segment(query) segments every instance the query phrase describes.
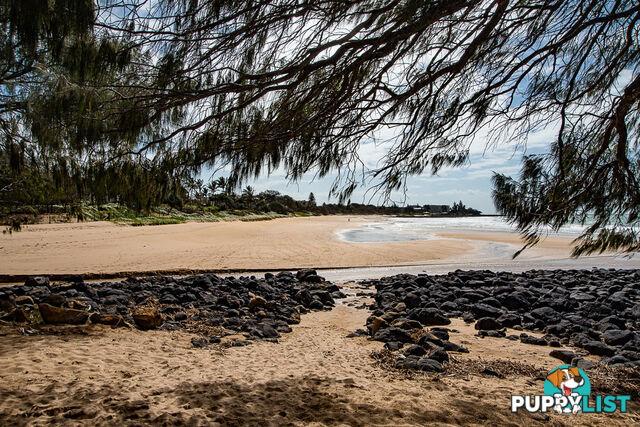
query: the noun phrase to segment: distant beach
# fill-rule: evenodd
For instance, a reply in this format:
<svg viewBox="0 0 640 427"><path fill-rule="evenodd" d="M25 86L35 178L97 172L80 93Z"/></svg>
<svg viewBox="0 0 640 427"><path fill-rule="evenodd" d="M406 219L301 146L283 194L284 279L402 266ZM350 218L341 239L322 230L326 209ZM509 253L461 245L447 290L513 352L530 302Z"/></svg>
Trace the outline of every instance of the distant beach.
<svg viewBox="0 0 640 427"><path fill-rule="evenodd" d="M191 222L180 224L134 227L103 222L27 225L21 232L0 235L0 275L71 274L93 274L97 277L150 273L175 274L192 271L244 272L294 269L308 267L327 269L368 268L403 266L438 265L441 271L450 265L450 269L470 267L509 269L525 263L549 264L559 260L585 268L592 264L589 258L569 261L571 242L578 235L575 229L547 237L536 247L526 251L514 261L510 258L522 245L521 238L497 217L459 218L406 218L371 216L320 216L287 218L255 222L236 221L215 223ZM619 263L638 266L636 258Z"/></svg>

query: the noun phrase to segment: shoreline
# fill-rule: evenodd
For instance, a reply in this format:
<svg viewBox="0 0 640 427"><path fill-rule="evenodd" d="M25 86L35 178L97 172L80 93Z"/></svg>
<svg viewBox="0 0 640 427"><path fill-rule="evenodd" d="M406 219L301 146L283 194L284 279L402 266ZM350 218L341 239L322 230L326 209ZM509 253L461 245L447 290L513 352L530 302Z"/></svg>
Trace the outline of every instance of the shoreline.
<svg viewBox="0 0 640 427"><path fill-rule="evenodd" d="M290 270L300 268L334 269L415 266L433 264L487 262L508 262L511 254L520 248L518 235L512 235L507 239L499 233L456 233L457 230L439 230L436 237L430 240L385 242L379 243L350 243L337 238L340 231L360 227L385 217L375 216L330 216L285 218L256 222L230 222L210 223L192 222L181 224L131 227L105 222L33 225L25 227L22 232L0 236L0 276L2 281L36 275L62 276L72 274L80 274L90 278L106 278L143 274L189 274L201 272L235 273ZM521 256L521 260L566 259L570 253L570 238L551 237Z"/></svg>
<svg viewBox="0 0 640 427"><path fill-rule="evenodd" d="M619 269L640 269L640 260L635 257L628 259L623 255L609 255L605 254L579 258L566 258L540 261L526 260L516 260L510 263L488 262L465 262L401 264L370 266L366 265L312 267L317 271L322 272L328 279L337 283L344 283L356 280L378 279L384 276L403 273L410 274L443 274L460 269L471 270L488 270L496 272L507 272L518 273L531 270L559 270L612 268ZM80 274L68 273L0 274L0 287L21 284L30 277L47 277L52 281L63 281L73 276L81 276L84 281L92 282L102 280L122 281L131 278L148 278L168 276L175 277L181 277L206 274L225 275L237 277L255 275L262 276L267 273L286 272L296 272L300 267L265 268L250 269L197 269L132 271L101 273L84 273Z"/></svg>

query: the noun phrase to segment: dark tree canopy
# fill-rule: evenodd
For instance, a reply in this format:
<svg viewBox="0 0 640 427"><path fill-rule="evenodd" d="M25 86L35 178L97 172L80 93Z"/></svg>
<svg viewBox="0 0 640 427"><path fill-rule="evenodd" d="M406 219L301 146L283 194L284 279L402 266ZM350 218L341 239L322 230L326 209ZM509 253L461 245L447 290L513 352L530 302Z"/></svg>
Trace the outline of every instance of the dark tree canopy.
<svg viewBox="0 0 640 427"><path fill-rule="evenodd" d="M473 137L487 135L486 144L523 144L530 132L552 125L559 128L547 154L525 158L520 178L494 176L494 197L497 207L534 244L547 225L556 228L570 221L595 220L576 248L576 254L605 249L637 250L640 201L638 140L640 103L640 4L632 0L497 0L493 1L361 0L157 0L56 1L72 16L91 16L90 26L84 18L60 32L19 31L16 22L25 22L20 1L1 1L0 5L10 11L3 20L3 52L23 43L26 53L43 50L49 55L42 66L28 68L23 80L2 73L0 96L15 88L17 111L0 110L3 121L8 113L17 115L17 138L26 138L44 151L66 152L87 163L149 160L160 170L195 173L204 165L230 165L232 185L280 166L294 180L309 172L320 176L339 171L333 192L346 200L358 184L373 185L385 194L404 187L407 176L467 162ZM388 154L362 179L358 148L372 141L385 142ZM83 37L65 37L76 33L84 29Z"/></svg>

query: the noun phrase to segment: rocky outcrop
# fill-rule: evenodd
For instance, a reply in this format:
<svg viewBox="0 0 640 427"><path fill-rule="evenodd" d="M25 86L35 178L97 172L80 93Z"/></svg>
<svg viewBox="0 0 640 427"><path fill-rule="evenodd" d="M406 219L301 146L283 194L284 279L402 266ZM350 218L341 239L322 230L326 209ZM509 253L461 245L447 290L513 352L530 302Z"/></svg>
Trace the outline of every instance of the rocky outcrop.
<svg viewBox="0 0 640 427"><path fill-rule="evenodd" d="M446 325L449 319L456 317L474 323L479 336L506 337L506 327L542 333L542 337L531 334L509 335L508 339L519 339L522 343L554 347L573 345L588 353L602 357L602 363L620 366L640 367L640 336L637 331L640 324L640 270L593 269L589 270L534 270L518 274L487 271L456 271L448 274L435 276L404 274L360 283L375 286L376 290L374 310L367 323L368 330L373 339L385 341L389 349L400 349L406 344L423 345L425 354L411 346L411 354L399 355L399 366L420 369L428 362L418 362L417 356L429 358L432 345L437 345L451 352L456 346L443 337L439 344L428 338L417 343L415 338L429 326ZM580 355L552 351L552 356L564 361L578 363ZM406 319L416 322L410 325Z"/></svg>
<svg viewBox="0 0 640 427"><path fill-rule="evenodd" d="M141 329L151 329L184 330L206 335L207 342L215 342L221 335L242 334L249 340L277 340L280 334L292 331L290 325L299 323L301 314L309 311L330 309L335 303L335 299L344 297L337 286L327 282L311 268L296 272L266 273L263 278L251 277L222 277L212 274L207 274L185 277L161 277L133 278L116 282L87 283L79 276L70 276L66 282L50 283L47 278L29 279L21 286L0 287L0 317L9 321L17 321L22 318L15 303L16 299L26 307L32 303L44 306L43 320L47 323L79 322L84 324L89 316L91 323L118 326L135 325Z"/></svg>

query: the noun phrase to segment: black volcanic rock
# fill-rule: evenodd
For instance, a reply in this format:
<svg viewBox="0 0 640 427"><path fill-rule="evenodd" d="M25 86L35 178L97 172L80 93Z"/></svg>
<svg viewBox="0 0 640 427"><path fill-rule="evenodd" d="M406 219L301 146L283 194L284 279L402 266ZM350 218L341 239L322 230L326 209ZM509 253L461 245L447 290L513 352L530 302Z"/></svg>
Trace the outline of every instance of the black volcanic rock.
<svg viewBox="0 0 640 427"><path fill-rule="evenodd" d="M475 304L471 307L471 311L477 318L488 317L495 319L499 318L503 314L501 310L497 308L481 303L477 303L479 304Z"/></svg>
<svg viewBox="0 0 640 427"><path fill-rule="evenodd" d="M567 364L571 364L572 361L574 357L576 357L575 353L571 351L567 350L552 350L549 355L553 357L562 361Z"/></svg>
<svg viewBox="0 0 640 427"><path fill-rule="evenodd" d="M405 330L400 328L392 327L379 330L373 337L374 340L385 342L393 342L412 343L413 339L409 333Z"/></svg>
<svg viewBox="0 0 640 427"><path fill-rule="evenodd" d="M409 318L415 320L419 321L422 325L427 326L432 326L449 325L451 322L444 314L442 311L436 308L419 308L412 310L409 314Z"/></svg>
<svg viewBox="0 0 640 427"><path fill-rule="evenodd" d="M615 349L608 346L600 341L594 341L590 341L584 344L583 348L588 351L592 354L600 356L611 356L615 354Z"/></svg>
<svg viewBox="0 0 640 427"><path fill-rule="evenodd" d="M475 330L495 330L502 329L502 324L495 319L490 317L484 317L477 320L475 324Z"/></svg>
<svg viewBox="0 0 640 427"><path fill-rule="evenodd" d="M625 344L636 336L633 331L625 330L610 329L603 333L603 339L606 344L616 346Z"/></svg>

